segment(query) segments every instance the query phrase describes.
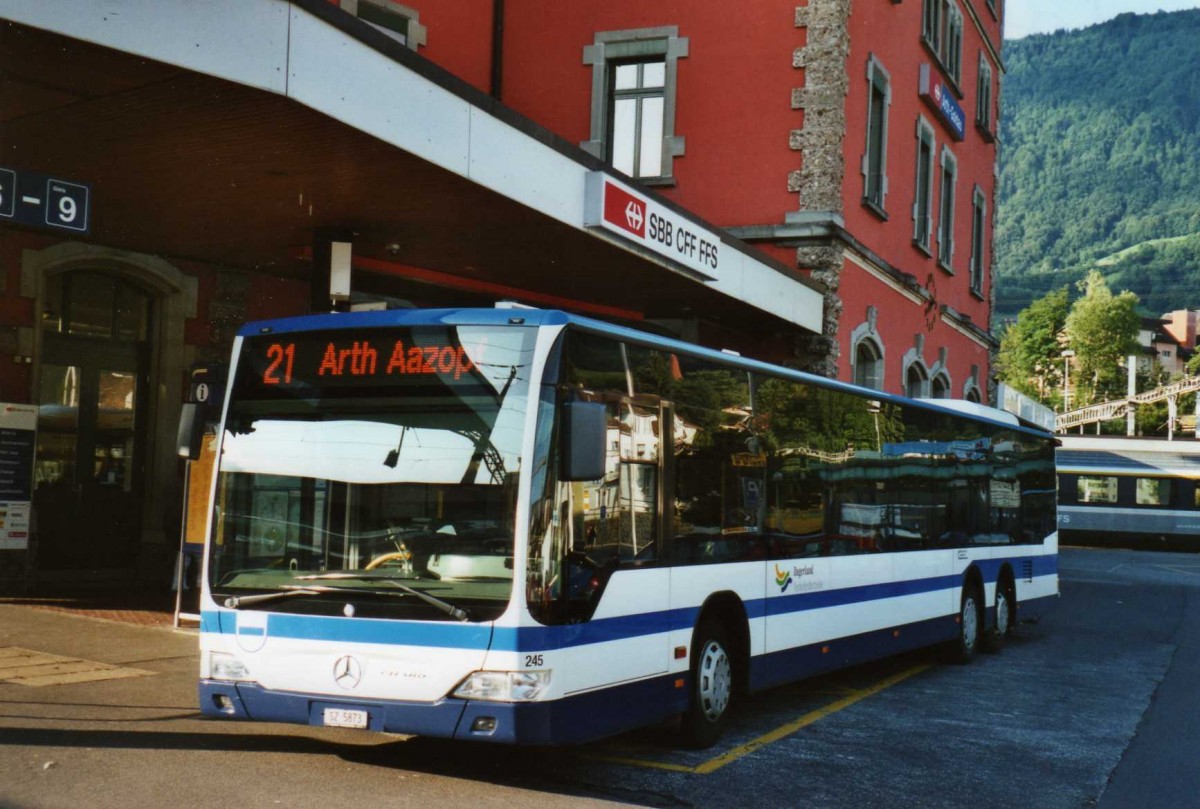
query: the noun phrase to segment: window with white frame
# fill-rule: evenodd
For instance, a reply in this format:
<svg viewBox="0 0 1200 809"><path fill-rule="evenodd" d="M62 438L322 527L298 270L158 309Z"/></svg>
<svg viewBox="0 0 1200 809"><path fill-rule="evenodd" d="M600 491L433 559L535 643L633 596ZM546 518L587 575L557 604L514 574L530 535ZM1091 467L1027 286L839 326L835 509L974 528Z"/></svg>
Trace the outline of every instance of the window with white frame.
<svg viewBox="0 0 1200 809"><path fill-rule="evenodd" d="M957 162L952 152L944 146L941 155L941 177L939 187L938 258L939 266L953 273L952 263L954 254L954 224L955 192L957 176Z"/></svg>
<svg viewBox="0 0 1200 809"><path fill-rule="evenodd" d="M888 114L891 102L890 76L873 54L868 60L867 71L868 97L867 138L861 168L864 180L863 203L878 214L886 217L885 202L888 188L887 173L887 150Z"/></svg>
<svg viewBox="0 0 1200 809"><path fill-rule="evenodd" d="M426 28L419 23L419 13L415 10L390 0L339 0L339 8L357 17L388 36L415 51L418 47L426 44Z"/></svg>
<svg viewBox="0 0 1200 809"><path fill-rule="evenodd" d="M993 116L992 90L993 74L992 67L985 54L980 52L979 70L977 84L976 111L976 123L986 134L991 135L994 129Z"/></svg>
<svg viewBox="0 0 1200 809"><path fill-rule="evenodd" d="M923 17L922 38L936 54L939 50L941 41L942 29L941 25L943 0L923 0L924 4L923 11Z"/></svg>
<svg viewBox="0 0 1200 809"><path fill-rule="evenodd" d="M933 126L922 116L918 116L917 128L916 174L913 211L914 226L913 237L914 244L926 252L931 253L932 225L932 208L935 158L935 138Z"/></svg>
<svg viewBox="0 0 1200 809"><path fill-rule="evenodd" d="M614 168L632 177L662 177L663 153L662 135L664 102L665 60L660 60L614 64L611 71L610 104L609 157Z"/></svg>
<svg viewBox="0 0 1200 809"><path fill-rule="evenodd" d="M922 38L938 59L943 68L956 85L961 81L961 55L963 35L963 15L955 0L924 0Z"/></svg>
<svg viewBox="0 0 1200 809"><path fill-rule="evenodd" d="M986 230L987 217L986 198L980 186L975 186L973 195L972 208L972 234L970 268L970 291L976 295L982 297L985 262Z"/></svg>
<svg viewBox="0 0 1200 809"><path fill-rule="evenodd" d="M957 85L961 82L962 43L963 37L963 16L956 3L948 2L946 9L945 45L941 55L943 63L952 78Z"/></svg>
<svg viewBox="0 0 1200 809"><path fill-rule="evenodd" d="M598 33L592 45L584 47L583 62L593 68L591 138L581 144L582 148L629 176L651 184L670 184L673 180L673 159L684 154L684 139L674 133L677 71L677 60L688 55L688 39L679 37L676 25L653 28Z"/></svg>
<svg viewBox="0 0 1200 809"><path fill-rule="evenodd" d="M946 399L950 398L950 381L948 377L945 373L939 373L931 379L930 394L931 398L938 399Z"/></svg>
<svg viewBox="0 0 1200 809"><path fill-rule="evenodd" d="M859 341L855 347L853 376L855 384L865 388L881 390L883 386L883 352L881 347L874 338L868 337Z"/></svg>

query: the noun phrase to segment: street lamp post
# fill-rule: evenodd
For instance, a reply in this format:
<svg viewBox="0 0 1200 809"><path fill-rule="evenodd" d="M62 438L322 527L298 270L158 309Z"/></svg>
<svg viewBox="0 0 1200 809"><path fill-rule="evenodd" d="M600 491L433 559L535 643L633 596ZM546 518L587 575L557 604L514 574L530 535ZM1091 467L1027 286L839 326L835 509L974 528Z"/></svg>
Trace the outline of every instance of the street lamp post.
<svg viewBox="0 0 1200 809"><path fill-rule="evenodd" d="M1075 352L1069 348L1060 353L1064 360L1064 382L1063 405L1063 413L1067 412L1070 408L1070 388L1069 373L1070 359L1075 356Z"/></svg>

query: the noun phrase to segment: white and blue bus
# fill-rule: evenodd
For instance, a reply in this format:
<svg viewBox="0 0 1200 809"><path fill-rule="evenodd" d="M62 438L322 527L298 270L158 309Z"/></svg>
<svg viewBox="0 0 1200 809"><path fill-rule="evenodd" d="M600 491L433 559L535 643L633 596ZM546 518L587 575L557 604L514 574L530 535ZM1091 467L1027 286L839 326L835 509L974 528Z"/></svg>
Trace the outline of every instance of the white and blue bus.
<svg viewBox="0 0 1200 809"><path fill-rule="evenodd" d="M965 660L1053 603L1058 594L1054 438L1015 423L868 390L561 312L500 309L368 312L304 317L249 324L236 339L219 441L202 596L200 705L206 715L525 744L575 743L678 717L687 744L713 744L739 695L921 646L945 643Z"/></svg>

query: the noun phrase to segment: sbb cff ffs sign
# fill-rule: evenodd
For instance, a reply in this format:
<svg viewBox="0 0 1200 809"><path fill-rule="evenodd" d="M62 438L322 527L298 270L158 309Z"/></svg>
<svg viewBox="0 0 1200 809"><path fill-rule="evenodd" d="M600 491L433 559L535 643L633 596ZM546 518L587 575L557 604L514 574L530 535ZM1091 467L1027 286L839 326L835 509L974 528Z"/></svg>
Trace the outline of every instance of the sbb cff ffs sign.
<svg viewBox="0 0 1200 809"><path fill-rule="evenodd" d="M594 172L587 177L584 222L585 227L600 227L675 261L707 279L714 280L719 276L721 240L719 236L655 202L632 191L600 172Z"/></svg>

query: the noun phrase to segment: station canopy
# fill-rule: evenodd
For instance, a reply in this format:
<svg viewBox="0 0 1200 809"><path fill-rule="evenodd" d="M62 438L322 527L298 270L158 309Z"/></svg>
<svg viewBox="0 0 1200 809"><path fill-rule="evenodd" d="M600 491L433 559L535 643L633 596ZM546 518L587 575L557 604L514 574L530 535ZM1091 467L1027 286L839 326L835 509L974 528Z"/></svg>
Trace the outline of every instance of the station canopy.
<svg viewBox="0 0 1200 809"><path fill-rule="evenodd" d="M152 3L129 0L62 0L52 3L0 2L0 166L88 184L90 229L76 241L308 280L315 234L324 227L352 232L355 288L434 304L485 303L504 298L632 319L701 318L744 333L798 334L820 331L822 296L819 287L678 208L674 212L720 234L723 266L719 279L699 277L664 257L584 223L584 186L597 172L629 184L593 159L324 0Z"/></svg>

